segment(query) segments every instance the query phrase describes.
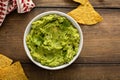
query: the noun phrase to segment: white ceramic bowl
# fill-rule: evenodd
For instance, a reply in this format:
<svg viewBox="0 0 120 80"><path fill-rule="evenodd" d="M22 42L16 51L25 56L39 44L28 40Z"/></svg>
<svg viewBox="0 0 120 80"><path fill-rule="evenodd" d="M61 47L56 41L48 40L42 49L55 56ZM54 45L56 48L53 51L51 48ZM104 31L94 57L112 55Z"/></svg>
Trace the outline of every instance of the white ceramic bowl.
<svg viewBox="0 0 120 80"><path fill-rule="evenodd" d="M27 54L27 55L32 62L38 66L45 69L50 70L58 70L66 67L73 63L78 57L80 54L82 49L83 43L83 34L81 29L79 25L73 18L66 14L62 12L56 11L47 11L49 12L45 12L38 15L30 21L26 28L25 32L24 33L24 37L23 41L25 50ZM32 22L37 20L42 17L46 15L50 15L48 14L57 14L63 16L65 16L70 22L71 20L71 22L74 26L75 27L76 27L79 33L80 37L80 41L79 48L77 53L74 57L69 63L61 65L61 66L54 67L50 67L42 65L38 62L34 60L30 54L30 52L27 46L26 41L26 37L28 34L31 28L31 26Z"/></svg>

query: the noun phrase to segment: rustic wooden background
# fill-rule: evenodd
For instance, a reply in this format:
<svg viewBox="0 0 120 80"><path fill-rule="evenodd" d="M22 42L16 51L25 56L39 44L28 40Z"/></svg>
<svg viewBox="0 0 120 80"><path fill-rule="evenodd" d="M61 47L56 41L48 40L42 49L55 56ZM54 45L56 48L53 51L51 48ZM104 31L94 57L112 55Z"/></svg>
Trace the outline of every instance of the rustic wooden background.
<svg viewBox="0 0 120 80"><path fill-rule="evenodd" d="M80 25L82 29L84 37L84 44L83 49L78 59L70 66L64 69L56 71L49 71L38 67L31 62L28 58L24 50L23 45L23 37L24 31L27 25L32 18L41 13L47 11L56 10L61 11L66 13L77 7L79 4L74 2L71 0L33 0L33 1L36 5L36 6L31 12L23 14L19 14L15 11L9 14L6 18L3 24L0 28L0 53L1 53L11 58L15 61L21 61L23 67L26 74L29 79L30 80L120 80L120 0L90 0L96 11L97 11L102 15L104 19L101 23L91 26Z"/></svg>

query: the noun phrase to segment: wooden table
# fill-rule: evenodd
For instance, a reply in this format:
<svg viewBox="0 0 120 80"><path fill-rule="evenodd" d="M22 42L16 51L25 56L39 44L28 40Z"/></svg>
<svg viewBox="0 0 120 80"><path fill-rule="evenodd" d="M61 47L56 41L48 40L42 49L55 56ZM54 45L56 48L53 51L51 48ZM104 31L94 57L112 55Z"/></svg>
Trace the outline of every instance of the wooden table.
<svg viewBox="0 0 120 80"><path fill-rule="evenodd" d="M6 18L3 24L0 28L0 53L1 53L9 57L15 61L21 61L23 67L26 74L29 79L30 80L120 80L120 0L90 0L90 1L95 8L95 10L99 12L103 17L104 21L96 25L90 26L85 26L81 25L84 37L84 46L82 51L78 59L70 66L64 69L56 71L49 71L38 67L31 62L28 58L23 47L23 37L24 31L27 25L32 18L41 13L47 11L56 10L61 11L66 13L77 7L79 4L76 3L71 0L33 0L36 4L36 6L31 12L23 14L19 14L15 11L9 14Z"/></svg>

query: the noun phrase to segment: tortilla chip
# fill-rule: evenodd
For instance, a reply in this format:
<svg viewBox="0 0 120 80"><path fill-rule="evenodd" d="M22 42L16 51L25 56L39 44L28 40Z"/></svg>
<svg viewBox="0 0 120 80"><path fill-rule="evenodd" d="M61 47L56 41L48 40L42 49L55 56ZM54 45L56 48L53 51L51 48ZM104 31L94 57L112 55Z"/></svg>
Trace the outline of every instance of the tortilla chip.
<svg viewBox="0 0 120 80"><path fill-rule="evenodd" d="M13 61L9 58L1 54L0 55L0 67L3 67L10 66L10 65Z"/></svg>
<svg viewBox="0 0 120 80"><path fill-rule="evenodd" d="M74 0L72 1L77 2L81 4L81 5L85 5L88 1L89 0Z"/></svg>
<svg viewBox="0 0 120 80"><path fill-rule="evenodd" d="M6 67L2 69L0 69L0 80L28 80L27 77L26 77L21 65L20 62L16 62L10 66Z"/></svg>
<svg viewBox="0 0 120 80"><path fill-rule="evenodd" d="M75 9L68 13L68 15L69 15L74 18L77 22L81 24L92 25L102 21L103 19L99 14L99 13L95 11L91 4L88 2L84 5L85 6L81 5L79 6Z"/></svg>

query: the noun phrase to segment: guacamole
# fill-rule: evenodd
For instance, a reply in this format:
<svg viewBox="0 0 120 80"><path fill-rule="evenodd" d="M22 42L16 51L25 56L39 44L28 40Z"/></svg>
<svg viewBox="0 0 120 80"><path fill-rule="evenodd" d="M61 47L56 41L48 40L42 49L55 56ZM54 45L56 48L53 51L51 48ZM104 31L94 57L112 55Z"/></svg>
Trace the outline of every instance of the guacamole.
<svg viewBox="0 0 120 80"><path fill-rule="evenodd" d="M70 62L77 53L79 45L80 37L78 31L66 17L55 14L52 14L44 16L39 19L35 21L31 24L31 29L29 33L26 38L26 42L31 55L33 59L45 66L54 67L62 65L67 63Z"/></svg>

